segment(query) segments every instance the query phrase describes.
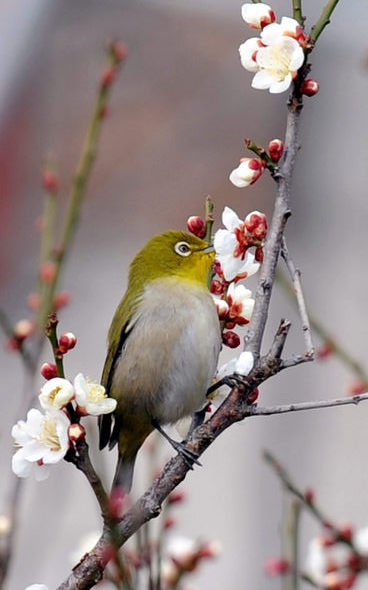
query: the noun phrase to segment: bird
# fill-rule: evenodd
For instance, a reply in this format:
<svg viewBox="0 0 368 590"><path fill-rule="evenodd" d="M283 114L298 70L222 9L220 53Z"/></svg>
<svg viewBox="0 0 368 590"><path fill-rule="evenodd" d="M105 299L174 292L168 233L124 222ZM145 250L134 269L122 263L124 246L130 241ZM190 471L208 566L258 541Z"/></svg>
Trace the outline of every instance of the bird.
<svg viewBox="0 0 368 590"><path fill-rule="evenodd" d="M190 233L175 230L171 230L150 239L134 258L130 266L127 289L113 317L108 336L108 348L101 381L107 394L118 401L113 415L107 414L100 417L100 448L118 446L118 460L112 488L119 487L130 493L137 454L145 439L156 428L190 464L197 461L197 456L182 443L172 440L163 429L164 425L173 424L184 417L192 415L206 405L206 392L214 377L221 345L221 330L216 307L208 287L210 273L215 254L208 242Z"/></svg>

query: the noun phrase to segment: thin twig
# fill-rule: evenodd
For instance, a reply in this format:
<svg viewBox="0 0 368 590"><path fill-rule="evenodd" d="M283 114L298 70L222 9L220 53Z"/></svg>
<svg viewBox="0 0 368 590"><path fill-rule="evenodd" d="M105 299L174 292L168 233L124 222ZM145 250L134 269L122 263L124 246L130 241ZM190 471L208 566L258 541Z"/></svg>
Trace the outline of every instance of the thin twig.
<svg viewBox="0 0 368 590"><path fill-rule="evenodd" d="M214 203L209 195L206 197L205 206L205 217L206 231L205 235L204 240L211 244L212 241L212 230L214 222L214 218L213 214L214 208Z"/></svg>
<svg viewBox="0 0 368 590"><path fill-rule="evenodd" d="M267 321L272 289L275 277L276 268L286 223L289 216L290 186L291 178L299 146L298 138L299 120L302 104L299 98L292 96L289 105L285 141L285 152L278 171L274 178L277 183L277 192L274 209L269 232L264 249L264 260L261 267L255 298L255 303L245 342L245 348L253 353L255 357L259 357L265 326Z"/></svg>
<svg viewBox="0 0 368 590"><path fill-rule="evenodd" d="M266 407L256 406L250 406L250 416L262 416L271 415L294 412L298 411L318 409L330 407L334 407L344 405L357 405L362 401L368 400L368 393L364 393L350 397L338 398L331 400L327 400L307 402Z"/></svg>
<svg viewBox="0 0 368 590"><path fill-rule="evenodd" d="M25 367L29 373L33 373L36 369L36 364L34 360L28 350L25 346L23 342L20 342L17 351L20 355ZM14 338L14 332L13 327L9 318L5 311L0 307L0 326L7 338L11 339Z"/></svg>
<svg viewBox="0 0 368 590"><path fill-rule="evenodd" d="M40 308L38 318L38 324L41 330L45 324L48 316L52 309L55 294L60 275L67 253L69 252L79 219L81 206L85 193L87 184L95 158L105 111L111 88L111 83L103 83L101 80L98 91L96 101L79 162L77 166L72 186L68 211L62 234L61 242L55 254L54 260L55 266L55 274L53 280L49 283ZM115 73L120 62L117 58L115 52L110 48L108 55L108 61L109 67L113 68Z"/></svg>
<svg viewBox="0 0 368 590"><path fill-rule="evenodd" d="M293 15L294 19L298 21L298 22L302 27L304 20L302 13L302 0L293 0Z"/></svg>
<svg viewBox="0 0 368 590"><path fill-rule="evenodd" d="M329 0L322 12L316 24L312 27L310 36L314 44L315 43L323 31L326 26L330 23L330 18L333 11L338 3L339 0Z"/></svg>
<svg viewBox="0 0 368 590"><path fill-rule="evenodd" d="M285 579L285 585L283 586L283 590L298 590L299 572L299 566L298 562L299 552L298 544L299 540L299 529L301 509L301 504L299 500L288 495L286 498L287 506L283 533L282 538L283 544L282 551L282 555L290 565L290 571Z"/></svg>
<svg viewBox="0 0 368 590"><path fill-rule="evenodd" d="M284 260L291 277L293 283L295 294L302 323L302 328L305 341L306 349L305 357L314 358L314 349L311 332L310 323L307 310L304 296L301 283L301 272L296 268L287 248L286 240L284 235L282 242L281 255Z"/></svg>

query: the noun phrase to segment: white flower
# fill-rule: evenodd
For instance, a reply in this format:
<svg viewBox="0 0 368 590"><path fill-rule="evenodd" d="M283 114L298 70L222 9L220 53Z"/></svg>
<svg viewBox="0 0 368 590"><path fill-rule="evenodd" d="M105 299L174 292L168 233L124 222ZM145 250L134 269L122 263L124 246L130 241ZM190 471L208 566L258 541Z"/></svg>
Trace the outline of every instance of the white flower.
<svg viewBox="0 0 368 590"><path fill-rule="evenodd" d="M298 38L302 32L302 30L299 24L295 19L288 17L282 17L281 23L273 23L265 27L261 33L261 38L262 42L266 45L272 45L279 40L279 38L283 36L287 36L295 38Z"/></svg>
<svg viewBox="0 0 368 590"><path fill-rule="evenodd" d="M60 409L66 406L74 397L74 389L72 384L66 379L57 377L51 379L44 384L40 392L39 399L41 407L46 410Z"/></svg>
<svg viewBox="0 0 368 590"><path fill-rule="evenodd" d="M361 529L357 530L353 537L353 541L354 545L360 553L367 555L368 551L368 527L366 527Z"/></svg>
<svg viewBox="0 0 368 590"><path fill-rule="evenodd" d="M252 292L243 285L235 285L235 283L231 283L227 292L227 299L230 306L228 317L235 320L240 324L248 323L251 317L253 310L255 301L252 297Z"/></svg>
<svg viewBox="0 0 368 590"><path fill-rule="evenodd" d="M233 210L225 206L222 216L222 221L226 229L220 229L215 233L214 240L214 246L216 253L216 259L220 264L225 280L230 282L238 276L250 276L257 272L259 268L259 263L254 262L254 256L243 247L242 239L247 232L244 224Z"/></svg>
<svg viewBox="0 0 368 590"><path fill-rule="evenodd" d="M115 399L108 397L103 386L97 383L92 382L84 377L80 372L74 379L75 397L78 408L84 415L98 415L110 413L115 410L117 403Z"/></svg>
<svg viewBox="0 0 368 590"><path fill-rule="evenodd" d="M253 3L249 3L243 4L242 9L242 17L247 24L253 28L262 28L271 23L275 20L275 15L273 11L269 5L260 2L255 4Z"/></svg>
<svg viewBox="0 0 368 590"><path fill-rule="evenodd" d="M239 356L232 359L219 368L216 374L216 381L219 381L229 375L236 373L243 376L248 375L254 366L254 357L252 353L248 351L244 351ZM226 398L229 392L228 387L224 385L215 390L209 397L216 408L220 406Z"/></svg>
<svg viewBox="0 0 368 590"><path fill-rule="evenodd" d="M49 474L46 465L56 463L64 457L69 447L68 430L70 421L63 411L59 411L43 414L38 409L30 409L27 415L27 421L19 421L12 429L12 435L15 440L16 445L20 447L14 455L12 459L12 470L19 477L28 477L33 470L36 480L40 481L47 478Z"/></svg>
<svg viewBox="0 0 368 590"><path fill-rule="evenodd" d="M46 585L42 584L40 584L36 583L26 587L24 590L48 590L48 588Z"/></svg>
<svg viewBox="0 0 368 590"><path fill-rule="evenodd" d="M348 566L350 558L352 554L351 549L341 543L334 544L330 546L326 546L323 538L317 537L312 540L309 545L306 559L305 572L318 587L322 587L326 589L340 587L350 587L343 584L348 580L351 573ZM336 571L328 571L332 562Z"/></svg>
<svg viewBox="0 0 368 590"><path fill-rule="evenodd" d="M259 66L256 60L256 56L257 52L260 48L264 46L260 38L250 38L243 43L239 47L239 51L241 63L244 68L248 71L252 72L256 72L259 70Z"/></svg>
<svg viewBox="0 0 368 590"><path fill-rule="evenodd" d="M261 48L257 51L256 58L257 63L260 69L255 75L252 82L252 87L258 89L269 89L270 93L279 93L288 89L296 72L302 65L304 61L304 51L296 40L288 36L281 36L271 45Z"/></svg>
<svg viewBox="0 0 368 590"><path fill-rule="evenodd" d="M198 543L192 539L182 536L176 536L171 538L168 544L167 548L167 552L170 557L174 559L175 563L180 565L184 569L190 564L193 559L198 552Z"/></svg>
<svg viewBox="0 0 368 590"><path fill-rule="evenodd" d="M229 176L229 180L236 186L240 188L246 187L254 183L261 176L264 171L264 167L262 161L258 158L242 158L238 167L231 172Z"/></svg>

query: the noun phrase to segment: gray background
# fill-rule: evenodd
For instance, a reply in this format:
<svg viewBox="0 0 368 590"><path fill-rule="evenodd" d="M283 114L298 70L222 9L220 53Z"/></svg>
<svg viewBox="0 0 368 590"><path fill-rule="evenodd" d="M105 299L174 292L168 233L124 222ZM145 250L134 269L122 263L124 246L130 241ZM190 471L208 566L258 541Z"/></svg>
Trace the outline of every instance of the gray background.
<svg viewBox="0 0 368 590"><path fill-rule="evenodd" d="M170 1L67 0L56 2L37 0L1 0L0 5L0 127L0 272L1 304L15 321L27 315L25 298L34 288L38 262L38 235L34 224L42 209L40 171L45 155L55 154L60 172L63 208L93 102L94 90L103 62L102 47L107 38L118 37L128 44L130 56L113 91L110 114L104 127L98 161L91 177L81 225L64 275L63 286L72 292L73 303L61 313L62 329L75 331L79 345L65 360L69 377L80 371L98 380L104 360L106 335L111 317L125 286L128 261L149 236L171 227L184 228L187 216L201 212L204 197L210 193L216 202L217 220L225 203L244 215L255 208L271 213L274 194L273 182L266 175L250 190L238 190L226 178L243 152L243 136L254 137L260 144L284 134L286 94L274 96L250 89L251 75L240 68L237 47L251 32L240 18L240 2L232 0ZM265 579L262 568L267 556L279 553L279 531L283 501L278 481L261 460L262 448L271 448L302 486L315 486L320 504L337 523L348 520L359 526L368 525L366 451L368 406L360 406L249 420L225 433L203 457L204 467L191 473L185 484L189 499L177 511L180 533L204 539L220 539L224 552L217 561L203 566L189 584L198 589L279 588L279 581ZM309 305L358 359L366 363L367 241L367 118L366 111L368 42L366 36L368 9L365 1L342 1L312 57L314 77L322 83L318 97L306 100L302 124L302 147L295 173L292 216L286 233L295 262L301 268ZM95 503L83 478L68 464L60 464L44 484L27 481L20 505L22 524L6 590L21 590L36 580L54 589L70 570L69 554L82 535L100 526ZM353 377L334 359L285 372L260 388L262 405L342 396ZM10 473L11 441L8 433L19 413L23 378L18 358L2 349L0 358L1 384L1 497L5 505ZM282 315L294 320L288 351L304 350L298 319L283 293L274 292L267 344ZM309 26L316 19L324 1L304 1ZM303 520L302 549L318 529L309 518ZM290 13L290 2L277 0L273 5L279 18ZM109 457L98 467L111 477L114 457ZM144 484L142 460L135 491ZM42 359L51 357L47 348Z"/></svg>

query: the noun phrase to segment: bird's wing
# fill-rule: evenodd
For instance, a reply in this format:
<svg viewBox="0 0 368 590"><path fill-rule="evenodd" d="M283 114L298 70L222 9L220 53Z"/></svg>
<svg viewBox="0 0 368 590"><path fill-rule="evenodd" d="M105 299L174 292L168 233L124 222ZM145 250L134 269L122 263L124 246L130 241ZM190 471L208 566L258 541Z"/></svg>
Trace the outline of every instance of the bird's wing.
<svg viewBox="0 0 368 590"><path fill-rule="evenodd" d="M121 302L116 312L111 325L108 338L108 351L103 370L101 381L106 390L107 395L109 395L113 378L115 365L121 354L124 344L136 321L135 309L139 300L137 297L135 305L130 305L129 297L125 296ZM99 442L99 447L101 451L109 442L110 449L117 443L117 435L121 426L117 422L116 415L114 415L115 423L111 433L113 414L104 414L98 419L100 437Z"/></svg>

